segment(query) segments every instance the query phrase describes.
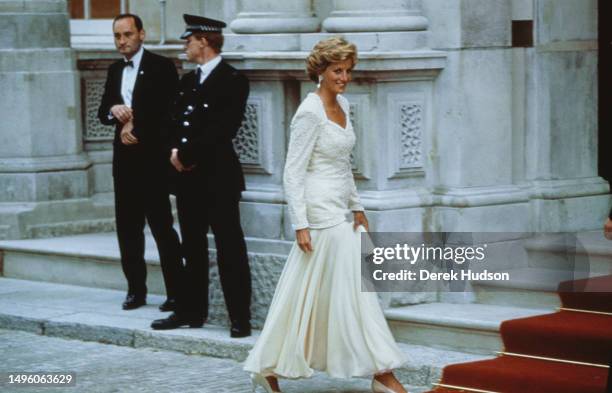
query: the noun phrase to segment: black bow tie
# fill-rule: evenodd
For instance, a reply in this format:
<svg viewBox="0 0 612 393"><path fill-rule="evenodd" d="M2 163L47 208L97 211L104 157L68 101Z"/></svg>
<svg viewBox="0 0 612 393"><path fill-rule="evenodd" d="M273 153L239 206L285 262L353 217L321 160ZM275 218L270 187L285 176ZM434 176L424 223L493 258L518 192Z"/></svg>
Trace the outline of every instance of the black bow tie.
<svg viewBox="0 0 612 393"><path fill-rule="evenodd" d="M134 66L134 64L132 60L128 60L130 61L124 61L124 67L125 67L129 66L133 68Z"/></svg>

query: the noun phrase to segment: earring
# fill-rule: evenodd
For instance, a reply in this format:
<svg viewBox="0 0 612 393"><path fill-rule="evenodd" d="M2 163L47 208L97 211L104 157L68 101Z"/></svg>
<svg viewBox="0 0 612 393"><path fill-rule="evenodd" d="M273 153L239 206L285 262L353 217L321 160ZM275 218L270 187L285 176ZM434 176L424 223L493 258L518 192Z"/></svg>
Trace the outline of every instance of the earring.
<svg viewBox="0 0 612 393"><path fill-rule="evenodd" d="M318 81L317 88L320 88L321 86L321 82L323 79L322 75L319 75L318 77Z"/></svg>

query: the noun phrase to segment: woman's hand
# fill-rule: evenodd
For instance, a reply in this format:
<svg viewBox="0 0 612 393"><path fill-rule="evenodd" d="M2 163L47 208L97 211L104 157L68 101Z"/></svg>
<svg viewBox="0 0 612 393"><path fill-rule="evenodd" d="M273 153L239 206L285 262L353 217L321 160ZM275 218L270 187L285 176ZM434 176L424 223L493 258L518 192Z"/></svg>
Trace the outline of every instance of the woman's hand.
<svg viewBox="0 0 612 393"><path fill-rule="evenodd" d="M354 216L354 230L358 230L357 229L360 225L364 227L366 231L370 232L369 231L369 224L364 212L362 211L355 211L353 212Z"/></svg>
<svg viewBox="0 0 612 393"><path fill-rule="evenodd" d="M296 240L301 250L306 253L309 253L313 251L310 234L308 228L303 228L305 229L300 229L296 230Z"/></svg>

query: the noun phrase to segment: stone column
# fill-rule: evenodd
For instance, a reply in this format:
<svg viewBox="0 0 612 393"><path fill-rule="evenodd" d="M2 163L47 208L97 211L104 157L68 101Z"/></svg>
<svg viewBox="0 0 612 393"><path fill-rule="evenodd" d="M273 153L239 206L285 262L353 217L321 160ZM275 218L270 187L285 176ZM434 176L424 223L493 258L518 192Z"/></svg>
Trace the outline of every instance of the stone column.
<svg viewBox="0 0 612 393"><path fill-rule="evenodd" d="M311 2L306 0L250 0L248 1L243 1L241 9L237 17L230 25L231 30L236 33L245 34L286 33L306 33L319 31L319 21L313 14L311 7Z"/></svg>
<svg viewBox="0 0 612 393"><path fill-rule="evenodd" d="M0 77L0 89L5 97L0 102L0 208L0 238L29 237L42 228L38 225L54 214L47 208L50 204L71 199L81 199L90 195L89 176L90 161L82 152L80 109L80 88L78 76L75 70L75 59L70 46L69 22L66 1L56 0L4 1L0 2ZM57 212L56 220L66 221L70 218L63 213ZM45 212L38 216L32 213L44 205ZM19 208L15 207L15 201L20 203Z"/></svg>
<svg viewBox="0 0 612 393"><path fill-rule="evenodd" d="M428 21L421 13L420 1L412 0L389 0L384 2L384 8L379 3L369 0L334 0L334 9L328 18L323 21L323 29L328 32L378 32L401 31L419 31L426 30L428 26Z"/></svg>
<svg viewBox="0 0 612 393"><path fill-rule="evenodd" d="M599 230L609 210L608 182L598 176L597 159L598 120L597 67L598 62L597 41L597 0L569 1L535 0L534 39L535 50L527 50L526 64L533 71L526 76L526 109L527 115L525 127L525 178L530 187L532 208L541 218L535 228L539 231L560 231L594 229Z"/></svg>

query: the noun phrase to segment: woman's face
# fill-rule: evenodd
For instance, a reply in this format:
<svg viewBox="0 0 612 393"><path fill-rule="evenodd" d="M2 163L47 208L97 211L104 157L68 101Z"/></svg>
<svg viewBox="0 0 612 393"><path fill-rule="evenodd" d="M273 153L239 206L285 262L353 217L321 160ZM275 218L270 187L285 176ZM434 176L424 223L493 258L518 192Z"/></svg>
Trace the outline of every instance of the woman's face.
<svg viewBox="0 0 612 393"><path fill-rule="evenodd" d="M343 61L331 63L322 74L321 89L325 89L335 94L343 93L346 89L346 87L351 80L352 71L353 67L353 63L351 59L348 59Z"/></svg>

